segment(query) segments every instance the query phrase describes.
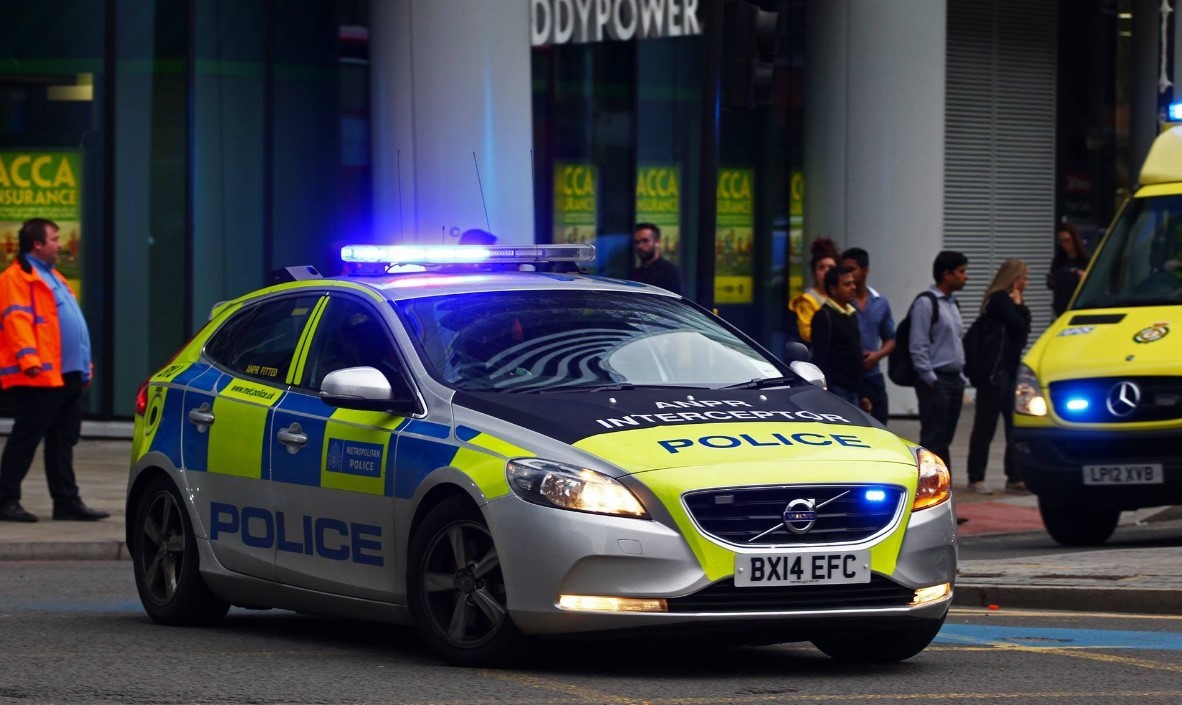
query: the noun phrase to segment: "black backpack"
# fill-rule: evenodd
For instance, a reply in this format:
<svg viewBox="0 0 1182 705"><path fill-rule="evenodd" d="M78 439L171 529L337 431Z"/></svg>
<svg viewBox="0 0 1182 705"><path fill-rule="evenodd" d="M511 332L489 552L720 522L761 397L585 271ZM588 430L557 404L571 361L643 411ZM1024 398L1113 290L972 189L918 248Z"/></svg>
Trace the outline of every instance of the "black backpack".
<svg viewBox="0 0 1182 705"><path fill-rule="evenodd" d="M1005 341L1005 327L991 319L984 310L976 319L965 334L962 340L965 358L964 373L975 388L992 386L996 381L996 376L1000 368Z"/></svg>
<svg viewBox="0 0 1182 705"><path fill-rule="evenodd" d="M939 308L936 296L931 291L924 291L916 297L904 318L896 328L895 346L888 357L888 376L895 383L901 386L914 386L918 380L910 352L911 310L919 299L925 297L930 298L932 305L932 313L929 334L936 324L939 317Z"/></svg>

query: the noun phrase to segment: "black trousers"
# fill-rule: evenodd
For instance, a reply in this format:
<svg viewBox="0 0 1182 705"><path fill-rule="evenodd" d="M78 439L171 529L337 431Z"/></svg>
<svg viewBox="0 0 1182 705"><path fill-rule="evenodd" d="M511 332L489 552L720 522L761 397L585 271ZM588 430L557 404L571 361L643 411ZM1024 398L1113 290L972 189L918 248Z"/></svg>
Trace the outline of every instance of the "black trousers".
<svg viewBox="0 0 1182 705"><path fill-rule="evenodd" d="M21 499L21 484L29 470L37 447L44 440L44 459L46 476L50 494L55 502L67 501L79 497L73 465L73 448L79 441L82 417L81 399L83 390L80 371L63 374L64 387L13 387L6 391L12 401L14 412L14 424L0 459L0 502Z"/></svg>
<svg viewBox="0 0 1182 705"><path fill-rule="evenodd" d="M981 481L985 477L990 445L995 434L998 415L1003 419L1006 442L1004 456L1004 469L1007 481L1014 482L1023 480L1014 459L1011 440L1013 427L1012 418L1014 399L1013 377L1010 370L1000 370L995 385L977 389L975 417L971 434L968 461L968 478L970 482Z"/></svg>
<svg viewBox="0 0 1182 705"><path fill-rule="evenodd" d="M918 402L921 428L920 433L920 445L939 456L948 466L950 470L952 466L950 448L962 408L965 382L960 373L937 372L936 384L931 387L920 381L915 387Z"/></svg>
<svg viewBox="0 0 1182 705"><path fill-rule="evenodd" d="M889 414L889 399L885 388L864 379L860 388L860 396L869 399L872 405L872 409L870 415L884 425L887 425Z"/></svg>

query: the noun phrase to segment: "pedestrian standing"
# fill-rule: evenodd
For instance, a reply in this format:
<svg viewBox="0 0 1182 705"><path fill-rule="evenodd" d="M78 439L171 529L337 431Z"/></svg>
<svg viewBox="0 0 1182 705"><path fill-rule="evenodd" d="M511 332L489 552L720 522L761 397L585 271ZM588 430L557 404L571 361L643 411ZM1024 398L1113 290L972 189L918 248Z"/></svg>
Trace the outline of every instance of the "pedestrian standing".
<svg viewBox="0 0 1182 705"><path fill-rule="evenodd" d="M984 375L974 375L973 383L977 390L976 409L970 441L968 460L968 490L981 494L993 494L984 484L989 447L995 433L998 414L1003 419L1006 442L1004 465L1007 491L1020 493L1028 491L1014 458L1011 444L1015 381L1022 351L1025 347L1031 326L1031 314L1022 297L1028 281L1028 267L1022 260L1013 258L1003 262L983 297L980 316L983 320L974 324L989 332L982 335L980 340L989 342L978 354L988 363Z"/></svg>
<svg viewBox="0 0 1182 705"><path fill-rule="evenodd" d="M921 425L920 444L941 458L951 470L950 447L962 407L965 383L962 373L965 358L962 344L963 324L955 292L963 289L968 279L966 255L955 251L941 251L933 262L934 285L926 291L932 296L922 295L916 298L909 312L912 321L909 350L917 378L915 385ZM939 312L933 325L933 306L939 306Z"/></svg>
<svg viewBox="0 0 1182 705"><path fill-rule="evenodd" d="M681 294L681 285L679 272L677 266L662 256L660 228L654 223L641 222L634 227L633 242L639 263L632 276L633 280L663 288L674 293Z"/></svg>
<svg viewBox="0 0 1182 705"><path fill-rule="evenodd" d="M53 502L53 519L94 520L107 518L110 514L87 507L80 498L73 466L73 448L79 440L82 416L82 393L90 384L92 368L88 328L72 289L62 275L54 269L60 246L58 226L48 219L36 218L24 222L19 232L19 255L0 277L0 384L13 402L14 423L0 459L0 521L37 522L37 517L21 507L21 483L27 474L37 448L43 439L46 477Z"/></svg>
<svg viewBox="0 0 1182 705"><path fill-rule="evenodd" d="M1077 227L1071 223L1062 223L1056 231L1055 251L1050 269L1047 274L1047 287L1052 290L1052 307L1056 316L1061 315L1067 308L1090 262L1090 253Z"/></svg>
<svg viewBox="0 0 1182 705"><path fill-rule="evenodd" d="M826 301L812 319L813 347L813 360L826 376L828 390L854 405L859 405L859 390L863 375L862 346L856 314L851 302L855 292L854 276L851 267L838 266L827 270L824 279Z"/></svg>
<svg viewBox="0 0 1182 705"><path fill-rule="evenodd" d="M789 339L811 344L812 340L811 324L814 315L824 303L826 298L824 280L826 272L837 265L838 251L835 243L830 238L818 238L812 242L809 269L813 278L812 287L789 300Z"/></svg>
<svg viewBox="0 0 1182 705"><path fill-rule="evenodd" d="M889 302L886 298L867 284L870 262L868 252L861 248L849 248L841 254L841 265L852 268L855 285L855 293L851 303L855 310L860 332L863 355L862 359L863 371L860 389L860 405L881 423L886 424L889 416L889 403L884 376L878 363L888 356L895 347L895 327Z"/></svg>

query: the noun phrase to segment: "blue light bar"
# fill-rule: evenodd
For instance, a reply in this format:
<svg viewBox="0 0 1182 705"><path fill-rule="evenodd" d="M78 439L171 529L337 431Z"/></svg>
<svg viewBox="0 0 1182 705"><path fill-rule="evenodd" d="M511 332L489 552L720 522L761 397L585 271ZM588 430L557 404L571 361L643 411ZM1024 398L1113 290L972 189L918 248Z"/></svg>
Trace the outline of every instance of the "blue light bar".
<svg viewBox="0 0 1182 705"><path fill-rule="evenodd" d="M426 245L348 245L341 248L341 258L343 262L398 265L412 264L423 265L498 263L587 262L595 260L595 247L588 244L564 245L481 246L473 245L438 246Z"/></svg>
<svg viewBox="0 0 1182 705"><path fill-rule="evenodd" d="M1182 121L1182 102L1178 103L1173 103L1169 105L1167 111L1168 119L1171 121Z"/></svg>
<svg viewBox="0 0 1182 705"><path fill-rule="evenodd" d="M867 490L864 496L867 501L878 502L885 500L887 494L882 490Z"/></svg>
<svg viewBox="0 0 1182 705"><path fill-rule="evenodd" d="M1071 411L1084 411L1089 407L1089 403L1087 399L1079 398L1074 398L1067 401L1066 408Z"/></svg>

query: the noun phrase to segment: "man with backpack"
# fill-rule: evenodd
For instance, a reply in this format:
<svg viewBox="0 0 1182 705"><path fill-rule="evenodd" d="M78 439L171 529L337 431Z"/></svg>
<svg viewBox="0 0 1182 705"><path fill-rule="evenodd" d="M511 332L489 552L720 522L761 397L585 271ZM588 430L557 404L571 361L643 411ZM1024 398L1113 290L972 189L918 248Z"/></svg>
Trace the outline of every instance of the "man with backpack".
<svg viewBox="0 0 1182 705"><path fill-rule="evenodd" d="M934 285L917 297L909 310L910 328L907 346L914 372L914 385L919 406L920 424L920 444L940 457L951 468L950 447L961 411L966 381L962 374L965 361L962 343L963 325L958 303L953 294L963 288L968 280L966 255L955 251L941 251L933 262Z"/></svg>

